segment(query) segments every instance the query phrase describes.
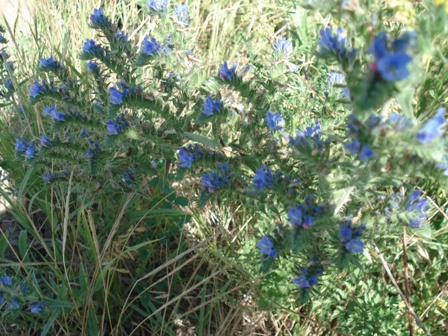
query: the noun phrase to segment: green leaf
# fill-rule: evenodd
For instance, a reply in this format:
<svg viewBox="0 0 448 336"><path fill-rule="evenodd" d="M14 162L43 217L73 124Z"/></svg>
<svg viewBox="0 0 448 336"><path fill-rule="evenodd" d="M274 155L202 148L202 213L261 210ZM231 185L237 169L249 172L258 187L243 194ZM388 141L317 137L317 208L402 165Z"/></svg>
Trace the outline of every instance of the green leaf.
<svg viewBox="0 0 448 336"><path fill-rule="evenodd" d="M2 232L4 232L4 234L0 239L0 258L3 259L4 257L5 252L8 245L9 230L8 232L7 230Z"/></svg>
<svg viewBox="0 0 448 336"><path fill-rule="evenodd" d="M27 234L26 230L22 230L19 235L18 243L19 247L19 251L20 255L23 259L23 261L29 261L29 256L27 252L28 252L29 247Z"/></svg>
<svg viewBox="0 0 448 336"><path fill-rule="evenodd" d="M202 144L208 147L213 148L220 150L222 149L222 147L220 143L215 139L213 139L200 135L188 132L184 132L184 135L191 140Z"/></svg>

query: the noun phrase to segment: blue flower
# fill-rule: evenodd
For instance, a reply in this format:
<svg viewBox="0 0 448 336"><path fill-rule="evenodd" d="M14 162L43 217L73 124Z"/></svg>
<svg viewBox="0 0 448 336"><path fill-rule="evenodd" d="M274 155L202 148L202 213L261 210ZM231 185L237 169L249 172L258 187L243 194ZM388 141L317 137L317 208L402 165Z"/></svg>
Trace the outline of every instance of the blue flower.
<svg viewBox="0 0 448 336"><path fill-rule="evenodd" d="M412 57L405 53L399 52L401 53L394 53L378 60L377 65L378 70L381 74L384 79L391 82L401 80L407 78L409 75L409 71L406 66L406 64L412 61Z"/></svg>
<svg viewBox="0 0 448 336"><path fill-rule="evenodd" d="M89 148L86 153L86 155L85 155L88 160L92 160L94 156L94 151L90 148Z"/></svg>
<svg viewBox="0 0 448 336"><path fill-rule="evenodd" d="M414 190L412 194L411 194L409 198L409 202L412 203L418 200L420 196L423 193L419 190Z"/></svg>
<svg viewBox="0 0 448 336"><path fill-rule="evenodd" d="M0 33L0 43L7 43L7 39L5 38L3 34Z"/></svg>
<svg viewBox="0 0 448 336"><path fill-rule="evenodd" d="M379 35L375 37L370 48L369 47L369 52L373 55L376 60L378 60L388 56L389 52L387 46L387 36L386 32L382 31Z"/></svg>
<svg viewBox="0 0 448 336"><path fill-rule="evenodd" d="M10 286L12 285L12 278L8 276L3 276L1 277L0 278L0 283L4 283L2 284Z"/></svg>
<svg viewBox="0 0 448 336"><path fill-rule="evenodd" d="M425 215L426 209L427 199L423 197L424 198L420 198L421 193L419 190L415 190L410 196L408 200L407 207L407 211L416 213L414 220L413 222L411 219L411 225L415 226L416 222L420 223L422 221L426 220L426 213ZM420 225L419 223L418 228Z"/></svg>
<svg viewBox="0 0 448 336"><path fill-rule="evenodd" d="M308 215L306 216L305 216L302 223L302 227L305 229L308 229L309 226L313 226L315 225L315 221L313 217Z"/></svg>
<svg viewBox="0 0 448 336"><path fill-rule="evenodd" d="M366 230L366 226L365 223L362 223L361 225L356 228L355 229L353 233L353 238L359 238L361 237L363 232Z"/></svg>
<svg viewBox="0 0 448 336"><path fill-rule="evenodd" d="M47 106L43 108L44 114L44 115L49 116L55 121L61 121L61 122L65 120L65 114L64 114L57 110L56 106Z"/></svg>
<svg viewBox="0 0 448 336"><path fill-rule="evenodd" d="M98 74L100 72L100 68L97 62L93 61L89 61L87 65L87 67L90 72L94 74Z"/></svg>
<svg viewBox="0 0 448 336"><path fill-rule="evenodd" d="M308 280L309 285L310 287L318 284L318 281L316 277L314 276L310 276Z"/></svg>
<svg viewBox="0 0 448 336"><path fill-rule="evenodd" d="M42 134L41 141L41 145L45 147L48 146L50 146L52 143L50 139L44 134Z"/></svg>
<svg viewBox="0 0 448 336"><path fill-rule="evenodd" d="M407 31L400 37L394 40L393 44L392 45L394 51L398 53L399 52L406 52L409 46L413 46L415 44L416 32L414 31Z"/></svg>
<svg viewBox="0 0 448 336"><path fill-rule="evenodd" d="M412 57L405 53L405 48L403 44L397 43L395 49L391 54L387 47L387 35L385 32L381 32L378 36L374 38L372 45L368 51L374 55L376 62L372 68L378 70L384 80L391 82L404 79L410 75L406 64L412 61Z"/></svg>
<svg viewBox="0 0 448 336"><path fill-rule="evenodd" d="M190 156L188 152L184 149L182 147L179 151L179 157L180 167L185 168L191 168L194 161L192 156Z"/></svg>
<svg viewBox="0 0 448 336"><path fill-rule="evenodd" d="M367 145L363 145L361 150L359 154L359 158L365 163L366 162L370 159L374 157L374 153L372 149Z"/></svg>
<svg viewBox="0 0 448 336"><path fill-rule="evenodd" d="M212 193L217 189L224 187L230 187L230 179L234 177L234 174L230 170L230 165L225 163L218 163L218 173L213 172L208 174L203 174L201 181L202 186L209 192Z"/></svg>
<svg viewBox="0 0 448 336"><path fill-rule="evenodd" d="M128 33L127 35L124 31L118 30L117 30L115 34L116 39L121 43L123 44L127 42L128 42Z"/></svg>
<svg viewBox="0 0 448 336"><path fill-rule="evenodd" d="M81 129L80 134L81 137L87 137L88 135L86 130L85 129Z"/></svg>
<svg viewBox="0 0 448 336"><path fill-rule="evenodd" d="M345 249L351 253L363 253L364 249L364 243L361 241L357 239L351 239L350 241L345 244Z"/></svg>
<svg viewBox="0 0 448 336"><path fill-rule="evenodd" d="M30 88L30 96L34 98L38 97L37 96L45 93L45 90L43 86L37 81L36 80Z"/></svg>
<svg viewBox="0 0 448 336"><path fill-rule="evenodd" d="M337 30L335 35L333 37L332 27L328 27L324 31L324 29L320 30L321 40L317 43L324 51L329 52L337 56L339 59L345 57L347 53L346 42L346 34L344 30L339 26Z"/></svg>
<svg viewBox="0 0 448 336"><path fill-rule="evenodd" d="M141 50L143 51L141 52L147 56L152 56L155 54L159 55L161 47L154 37L149 40L149 36L145 36Z"/></svg>
<svg viewBox="0 0 448 336"><path fill-rule="evenodd" d="M103 30L111 28L112 24L108 17L104 15L103 10L101 7L99 8L94 10L93 15L92 13L90 17L91 23L91 27L94 29L99 29Z"/></svg>
<svg viewBox="0 0 448 336"><path fill-rule="evenodd" d="M149 0L147 3L147 5L150 9L151 10L155 12L159 12L161 13L165 11L167 7L168 3L168 0Z"/></svg>
<svg viewBox="0 0 448 336"><path fill-rule="evenodd" d="M313 128L313 125L306 127L305 131L304 133L305 137L310 138L311 136L319 134L321 130L321 126L319 122L316 122Z"/></svg>
<svg viewBox="0 0 448 336"><path fill-rule="evenodd" d="M261 168L256 171L253 181L256 186L258 190L262 190L267 187L268 188L272 188L274 185L274 181L272 171L264 164L262 164Z"/></svg>
<svg viewBox="0 0 448 336"><path fill-rule="evenodd" d="M34 147L34 142L31 142L28 146L27 151L26 149L25 155L26 159L30 159L34 157L37 152Z"/></svg>
<svg viewBox="0 0 448 336"><path fill-rule="evenodd" d="M44 173L42 177L46 183L51 184L55 178L56 176L56 175L50 172L48 173Z"/></svg>
<svg viewBox="0 0 448 336"><path fill-rule="evenodd" d="M135 177L134 170L130 167L129 166L128 173L126 173L122 174L122 180L126 185L130 185L134 183L134 175Z"/></svg>
<svg viewBox="0 0 448 336"><path fill-rule="evenodd" d="M109 88L109 97L112 104L117 105L121 104L122 102L122 100L123 94L114 87L110 87L112 88Z"/></svg>
<svg viewBox="0 0 448 336"><path fill-rule="evenodd" d="M173 12L179 22L184 26L188 26L188 5L186 4L179 4L174 8Z"/></svg>
<svg viewBox="0 0 448 336"><path fill-rule="evenodd" d="M282 54L287 57L288 56L293 52L293 47L292 42L286 39L287 38L280 37L276 42L274 46L274 50Z"/></svg>
<svg viewBox="0 0 448 336"><path fill-rule="evenodd" d="M25 140L24 139L20 139L16 138L16 143L15 150L18 152L25 152L27 147L27 144Z"/></svg>
<svg viewBox="0 0 448 336"><path fill-rule="evenodd" d="M12 301L8 304L8 308L14 310L20 309L20 305L19 305L17 296L14 295L12 298Z"/></svg>
<svg viewBox="0 0 448 336"><path fill-rule="evenodd" d="M345 243L349 241L352 237L352 230L346 227L342 227L340 233L338 234L338 238L339 238L341 242Z"/></svg>
<svg viewBox="0 0 448 336"><path fill-rule="evenodd" d="M221 103L219 99L215 100L215 101L209 96L208 96L205 101L203 108L203 114L207 115L205 116L210 116L212 115L214 111L219 112L221 109Z"/></svg>
<svg viewBox="0 0 448 336"><path fill-rule="evenodd" d="M105 124L107 128L107 131L109 135L114 135L118 134L118 131L117 126L114 121L110 120L105 123Z"/></svg>
<svg viewBox="0 0 448 336"><path fill-rule="evenodd" d="M281 116L279 112L272 113L268 110L266 114L266 119L267 127L272 131L279 130L283 130L285 123L283 116Z"/></svg>
<svg viewBox="0 0 448 336"><path fill-rule="evenodd" d="M292 282L297 285L301 288L309 288L310 286L310 284L306 276L303 275L296 278L294 278Z"/></svg>
<svg viewBox="0 0 448 336"><path fill-rule="evenodd" d="M233 68L229 68L226 60L221 66L219 70L219 77L223 80L232 80L233 77L235 73L237 65L236 64L235 62L232 67Z"/></svg>
<svg viewBox="0 0 448 336"><path fill-rule="evenodd" d="M215 190L220 188L221 184L219 175L213 172L208 174L204 174L201 179L201 184L208 192L213 193Z"/></svg>
<svg viewBox="0 0 448 336"><path fill-rule="evenodd" d="M442 136L444 132L444 128L446 120L444 117L445 108L439 108L437 111L435 116L426 122L422 129L417 133L416 138L419 142L425 145L426 144L434 139Z"/></svg>
<svg viewBox="0 0 448 336"><path fill-rule="evenodd" d="M39 314L44 306L45 306L45 302L33 302L29 304L29 309L32 314Z"/></svg>
<svg viewBox="0 0 448 336"><path fill-rule="evenodd" d="M84 44L83 47L83 52L86 53L94 55L102 55L103 53L103 49L100 45L95 43L95 41L91 39L87 39Z"/></svg>
<svg viewBox="0 0 448 336"><path fill-rule="evenodd" d="M293 225L301 225L303 221L304 211L303 211L297 207L290 207L290 208L287 214L289 222Z"/></svg>
<svg viewBox="0 0 448 336"><path fill-rule="evenodd" d="M12 80L9 78L4 82L4 86L6 89L10 89L10 88L14 89Z"/></svg>
<svg viewBox="0 0 448 336"><path fill-rule="evenodd" d="M273 242L271 237L265 235L257 242L256 247L259 249L262 254L267 256L267 258L276 259L277 251L277 249L273 248Z"/></svg>
<svg viewBox="0 0 448 336"><path fill-rule="evenodd" d="M359 140L355 140L345 145L344 148L348 151L353 155L354 155L358 154L360 147L361 146Z"/></svg>
<svg viewBox="0 0 448 336"><path fill-rule="evenodd" d="M0 290L0 305L2 305L4 301L3 296L3 291Z"/></svg>
<svg viewBox="0 0 448 336"><path fill-rule="evenodd" d="M41 58L40 61L40 67L43 69L48 70L54 70L52 71L58 70L62 67L60 63L61 62L56 61L52 56L48 58Z"/></svg>
<svg viewBox="0 0 448 336"><path fill-rule="evenodd" d="M335 84L339 85L343 85L345 81L345 75L342 73L330 72L328 73L328 77L327 79L329 84L333 85Z"/></svg>
<svg viewBox="0 0 448 336"><path fill-rule="evenodd" d="M416 219L413 219L409 221L410 226L414 228L420 228L421 226L421 221Z"/></svg>

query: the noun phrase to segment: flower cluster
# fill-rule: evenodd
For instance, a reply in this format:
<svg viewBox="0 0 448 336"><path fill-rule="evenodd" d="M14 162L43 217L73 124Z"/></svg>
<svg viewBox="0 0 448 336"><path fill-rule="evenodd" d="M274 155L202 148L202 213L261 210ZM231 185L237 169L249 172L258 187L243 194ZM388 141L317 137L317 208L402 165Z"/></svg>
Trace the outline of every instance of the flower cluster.
<svg viewBox="0 0 448 336"><path fill-rule="evenodd" d="M306 127L305 131L297 130L295 136L291 135L289 137L289 145L295 147L302 147L306 146L309 140L312 140L317 147L320 147L325 143L321 141L320 136L321 130L321 126L319 122L315 122L315 124L310 126Z"/></svg>
<svg viewBox="0 0 448 336"><path fill-rule="evenodd" d="M96 43L95 41L91 39L87 39L84 43L82 50L81 57L81 59L86 60L90 60L94 58L99 58L97 59L103 60L108 51L108 49L104 49L101 45Z"/></svg>
<svg viewBox="0 0 448 336"><path fill-rule="evenodd" d="M13 279L9 276L5 275L0 277L0 308L2 308L6 302L8 304L5 305L6 309L17 310L21 308L21 304L25 302L24 296L27 291L26 285L22 281L17 285L13 285ZM45 302L42 301L38 302L28 301L28 310L33 314L39 314L45 305Z"/></svg>
<svg viewBox="0 0 448 336"><path fill-rule="evenodd" d="M276 42L274 46L274 50L285 57L287 57L291 55L293 51L293 47L292 42L286 39L287 38L280 37Z"/></svg>
<svg viewBox="0 0 448 336"><path fill-rule="evenodd" d="M116 135L122 132L126 129L125 128L129 126L129 122L126 120L126 116L123 112L121 114L117 116L112 120L110 120L105 123L108 135Z"/></svg>
<svg viewBox="0 0 448 336"><path fill-rule="evenodd" d="M203 175L201 179L201 184L206 191L212 194L214 191L223 187L230 187L230 180L235 176L230 170L230 165L226 163L218 163L217 173L213 172Z"/></svg>
<svg viewBox="0 0 448 336"><path fill-rule="evenodd" d="M133 96L141 96L143 92L142 88L139 86L130 86L126 84L123 80L122 80L117 83L118 89L115 87L110 87L109 90L109 96L111 104L115 105L119 105L123 103L123 99L129 98Z"/></svg>
<svg viewBox="0 0 448 336"><path fill-rule="evenodd" d="M16 142L15 151L18 153L25 153L25 158L27 159L31 159L35 156L37 152L35 148L35 143L33 142L27 143L24 139L20 139L16 138Z"/></svg>
<svg viewBox="0 0 448 336"><path fill-rule="evenodd" d="M91 14L90 19L90 27L94 29L105 30L110 30L112 26L112 23L108 17L104 15L103 9L101 7L99 8L94 10L93 14Z"/></svg>
<svg viewBox="0 0 448 336"><path fill-rule="evenodd" d="M341 246L343 250L353 254L358 253L363 253L364 249L364 243L359 239L362 235L362 234L366 227L364 223L357 227L353 227L351 217L349 217L341 226L340 233L339 231L338 237L341 242Z"/></svg>
<svg viewBox="0 0 448 336"><path fill-rule="evenodd" d="M40 61L40 69L44 71L52 71L56 72L62 69L62 66L60 62L55 60L52 56L48 58L41 58Z"/></svg>
<svg viewBox="0 0 448 336"><path fill-rule="evenodd" d="M351 64L359 51L355 49L348 51L346 44L346 32L340 27L337 28L335 36L333 33L331 27L327 27L321 30L320 33L321 38L318 44L321 49L321 54L325 56L328 54L334 56L338 61L342 62L347 59Z"/></svg>
<svg viewBox="0 0 448 336"><path fill-rule="evenodd" d="M412 216L413 216L408 223L414 228L418 228L422 226L422 222L426 221L426 207L427 199L421 196L421 190L415 190L410 196L407 202L407 208L406 206L407 211L411 212Z"/></svg>
<svg viewBox="0 0 448 336"><path fill-rule="evenodd" d="M193 163L198 160L204 158L211 158L219 156L217 153L206 148L204 148L198 144L191 144L186 147L180 149L178 154L179 156L179 166L183 168L191 168Z"/></svg>
<svg viewBox="0 0 448 336"><path fill-rule="evenodd" d="M350 114L349 119L347 136L354 139L346 144L345 144L344 148L353 155L358 155L361 161L366 162L370 159L374 157L374 153L371 147L367 142L370 134L370 129L374 127L380 120L376 118L373 114L366 123L366 127L358 120L356 116Z"/></svg>
<svg viewBox="0 0 448 336"><path fill-rule="evenodd" d="M54 121L61 122L65 121L66 115L58 110L56 106L55 105L53 106L48 106L44 107L43 111L45 116L49 116Z"/></svg>
<svg viewBox="0 0 448 336"><path fill-rule="evenodd" d="M318 284L317 276L321 276L323 273L323 265L321 265L317 256L313 256L310 260L306 267L299 267L299 271L303 274L293 279L292 282L297 285L301 289L309 289L314 286Z"/></svg>
<svg viewBox="0 0 448 336"><path fill-rule="evenodd" d="M370 67L373 72L378 72L385 81L392 82L405 79L409 76L409 72L407 68L407 64L412 61L412 57L406 53L408 47L412 38L412 34L409 33L394 41L390 50L388 47L388 41L386 32L382 32L374 38L372 45L369 50L374 56L375 60Z"/></svg>
<svg viewBox="0 0 448 336"><path fill-rule="evenodd" d="M154 37L150 38L147 36L145 36L141 49L142 53L146 56L160 55L161 50L162 50L161 46Z"/></svg>
<svg viewBox="0 0 448 336"><path fill-rule="evenodd" d="M321 216L327 212L325 206L320 206L316 204L315 199L313 195L308 195L305 199L305 204L301 204L294 207L290 207L287 215L289 221L293 227L298 227L305 230L312 226L316 225L315 217Z"/></svg>

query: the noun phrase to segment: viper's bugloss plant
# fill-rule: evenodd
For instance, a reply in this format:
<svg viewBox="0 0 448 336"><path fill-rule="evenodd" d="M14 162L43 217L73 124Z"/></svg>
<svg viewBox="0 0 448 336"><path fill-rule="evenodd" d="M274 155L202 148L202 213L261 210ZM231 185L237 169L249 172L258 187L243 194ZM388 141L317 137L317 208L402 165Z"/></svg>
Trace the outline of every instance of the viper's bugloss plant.
<svg viewBox="0 0 448 336"><path fill-rule="evenodd" d="M423 24L414 30L386 30L378 24L369 31L327 26L316 32L313 43L303 43L304 32L288 32L288 37L273 38L268 52L248 50L248 57L235 63L224 59L214 66L211 78L203 78L200 67L194 65L197 47L190 30L192 23L187 5L151 0L146 9L154 27L143 33L129 34L98 8L87 18L89 26L97 32L94 39L86 39L78 55L85 64L82 70L76 69L56 53L40 58L37 74L26 82L27 101L16 104L38 113L39 134L19 132L7 140L16 160L32 174L38 174L42 189L38 196L57 202L58 213L48 206L47 215L52 224L45 232L63 232L61 249L54 254L70 260L78 247L90 262L77 266L68 283L75 282L85 293L62 307L81 316L89 326L95 325L109 294L100 290L97 282L101 276L116 297L125 298L126 305L114 303L109 310L121 312L109 320L111 328L122 326L130 334L134 332L134 323L121 323L134 317L124 311L135 307L138 323L144 323L158 308L159 303L145 290L149 255L159 250L147 242L169 245L176 242L182 227L191 217L184 207L191 205L191 213L198 214L205 208L221 208L237 217L240 209L251 217L244 229L251 233L240 243L227 246L243 259L249 276L253 276L262 292L281 297L285 305L297 305L319 294L319 287L331 282L330 276L354 267L361 267L374 242L382 241L384 234L399 236L403 225L415 235L431 237L433 207L415 186L427 187L429 181L441 188L446 188L448 165L445 100L440 98L418 113L412 92L423 75L417 65L429 47L435 58L442 56L421 41L434 37ZM62 313L57 304L46 306L36 299L27 305L30 314L53 309L54 316ZM21 305L20 297L1 288L0 297L13 310ZM2 97L13 105L18 96L12 89L18 81L5 82ZM105 276L109 269L120 270L128 253L136 261L127 266L134 272L122 271ZM2 60L4 78L11 73L5 62L9 56L4 52ZM66 240L67 230L73 233L73 251ZM88 233L90 238L78 246L78 236ZM52 291L58 283L48 274ZM237 219L230 224L243 232ZM26 124L27 116L18 114L17 118ZM10 278L0 278L6 289ZM63 190L62 202L54 194ZM107 259L116 250L120 257ZM55 238L51 245L58 247L59 240ZM131 253L138 250L138 258Z"/></svg>

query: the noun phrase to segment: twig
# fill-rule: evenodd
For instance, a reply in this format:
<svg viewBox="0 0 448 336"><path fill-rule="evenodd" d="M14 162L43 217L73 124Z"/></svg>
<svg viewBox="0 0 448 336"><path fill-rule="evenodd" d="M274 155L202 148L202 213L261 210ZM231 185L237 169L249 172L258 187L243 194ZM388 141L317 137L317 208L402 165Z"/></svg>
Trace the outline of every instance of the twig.
<svg viewBox="0 0 448 336"><path fill-rule="evenodd" d="M424 318L422 317L428 312L431 307L444 293L448 288L448 285L442 289L442 290L434 299L430 304L420 316L420 318Z"/></svg>
<svg viewBox="0 0 448 336"><path fill-rule="evenodd" d="M380 259L385 270L396 289L408 308L416 323L424 332L427 336L432 336L427 330L424 326L420 319L416 314L412 307L399 287L388 266L387 263L384 258L380 251L375 242L372 242L373 245Z"/></svg>
<svg viewBox="0 0 448 336"><path fill-rule="evenodd" d="M410 290L409 285L408 266L407 253L406 228L407 227L403 226L403 260L404 266L405 288L405 292L407 301L410 303ZM414 329L411 312L408 310L409 335L412 336L414 335Z"/></svg>

